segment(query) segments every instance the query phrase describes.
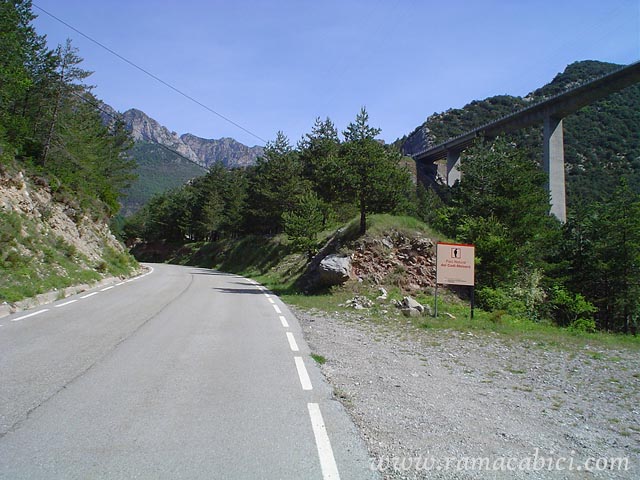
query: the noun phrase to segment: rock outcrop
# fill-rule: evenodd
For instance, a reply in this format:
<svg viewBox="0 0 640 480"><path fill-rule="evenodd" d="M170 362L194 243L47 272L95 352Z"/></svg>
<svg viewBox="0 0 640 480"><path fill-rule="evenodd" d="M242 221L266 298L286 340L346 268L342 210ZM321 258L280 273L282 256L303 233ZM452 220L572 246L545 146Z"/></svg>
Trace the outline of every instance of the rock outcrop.
<svg viewBox="0 0 640 480"><path fill-rule="evenodd" d="M389 285L393 284L407 291L415 291L435 286L435 259L434 244L431 239L420 237L413 237L397 231L392 231L380 239L361 239L356 244L352 262L353 274L357 277L375 284Z"/></svg>
<svg viewBox="0 0 640 480"><path fill-rule="evenodd" d="M318 278L317 282L318 286L327 287L342 284L349 280L351 272L351 258L348 256L334 255L329 255L321 261L318 267Z"/></svg>
<svg viewBox="0 0 640 480"><path fill-rule="evenodd" d="M135 141L161 144L190 160L206 168L215 163L221 163L228 168L246 167L254 164L256 160L263 152L263 148L259 146L249 147L231 138L211 139L206 139L187 133L180 136L138 109L129 109L121 115L126 127L130 130ZM114 114L112 108L105 106L105 112L110 113L104 119L108 121Z"/></svg>

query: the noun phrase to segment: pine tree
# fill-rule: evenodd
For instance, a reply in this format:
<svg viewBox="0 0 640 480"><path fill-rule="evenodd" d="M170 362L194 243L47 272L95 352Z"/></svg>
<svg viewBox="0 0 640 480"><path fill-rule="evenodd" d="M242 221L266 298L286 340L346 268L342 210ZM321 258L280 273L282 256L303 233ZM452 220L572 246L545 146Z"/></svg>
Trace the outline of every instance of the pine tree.
<svg viewBox="0 0 640 480"><path fill-rule="evenodd" d="M336 177L340 179L340 189L345 195L357 204L360 214L360 233L364 234L367 228L366 217L369 212L382 211L392 211L411 187L408 172L399 168L400 154L387 148L374 138L380 133L380 129L369 126L369 116L364 106L356 117L355 121L349 124L343 133L345 140L340 149L340 159L336 166Z"/></svg>

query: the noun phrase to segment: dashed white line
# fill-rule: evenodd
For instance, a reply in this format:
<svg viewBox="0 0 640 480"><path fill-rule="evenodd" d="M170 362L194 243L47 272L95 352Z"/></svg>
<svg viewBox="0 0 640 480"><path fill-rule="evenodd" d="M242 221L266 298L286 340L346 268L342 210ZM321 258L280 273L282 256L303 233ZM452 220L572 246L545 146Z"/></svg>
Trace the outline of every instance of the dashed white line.
<svg viewBox="0 0 640 480"><path fill-rule="evenodd" d="M109 286L100 290L102 292L109 290L115 287L114 286L114 285L110 286Z"/></svg>
<svg viewBox="0 0 640 480"><path fill-rule="evenodd" d="M312 390L313 388L307 371L302 358L297 356L294 358L300 382L303 390Z"/></svg>
<svg viewBox="0 0 640 480"><path fill-rule="evenodd" d="M58 308L63 307L70 304L74 303L78 301L79 300L75 299L59 304L53 306L56 308Z"/></svg>
<svg viewBox="0 0 640 480"><path fill-rule="evenodd" d="M272 304L273 307L276 312L276 313L280 314L282 313L280 309L277 304Z"/></svg>
<svg viewBox="0 0 640 480"><path fill-rule="evenodd" d="M295 339L292 333L290 332L286 332L286 334L291 350L295 352L299 351L299 349Z"/></svg>
<svg viewBox="0 0 640 480"><path fill-rule="evenodd" d="M323 479L326 480L339 480L340 478L337 466L329 438L318 403L308 403L308 409L319 457Z"/></svg>
<svg viewBox="0 0 640 480"><path fill-rule="evenodd" d="M268 299L271 304L275 304L275 302L272 298L268 298Z"/></svg>
<svg viewBox="0 0 640 480"><path fill-rule="evenodd" d="M41 314L46 312L50 310L48 309L44 309L20 317L13 319L12 319L9 321L15 322Z"/></svg>
<svg viewBox="0 0 640 480"><path fill-rule="evenodd" d="M281 315L280 314L280 318L279 316L282 326L285 328L289 328L289 325L285 317Z"/></svg>
<svg viewBox="0 0 640 480"><path fill-rule="evenodd" d="M85 299L98 294L100 292L94 292L90 293L86 295L80 297L81 299Z"/></svg>

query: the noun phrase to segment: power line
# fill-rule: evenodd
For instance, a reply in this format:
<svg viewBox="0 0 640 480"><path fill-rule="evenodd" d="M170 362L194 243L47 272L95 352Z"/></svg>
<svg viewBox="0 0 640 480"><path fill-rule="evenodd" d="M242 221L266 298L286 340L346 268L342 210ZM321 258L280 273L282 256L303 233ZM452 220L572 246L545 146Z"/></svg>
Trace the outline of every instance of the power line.
<svg viewBox="0 0 640 480"><path fill-rule="evenodd" d="M119 113L115 115L108 111L103 108L97 103L90 100L85 96L79 94L75 92L71 91L70 93L85 102L97 109L99 111L108 116L114 120L119 121L123 121L123 116ZM178 152L159 142L152 140L150 143L154 144L183 159L206 170L208 168Z"/></svg>
<svg viewBox="0 0 640 480"><path fill-rule="evenodd" d="M82 36L110 53L140 71L201 107L259 140L264 144L268 143L266 140L239 124L209 107L186 93L163 80L154 74L136 64L88 35L34 3L31 4L44 13Z"/></svg>

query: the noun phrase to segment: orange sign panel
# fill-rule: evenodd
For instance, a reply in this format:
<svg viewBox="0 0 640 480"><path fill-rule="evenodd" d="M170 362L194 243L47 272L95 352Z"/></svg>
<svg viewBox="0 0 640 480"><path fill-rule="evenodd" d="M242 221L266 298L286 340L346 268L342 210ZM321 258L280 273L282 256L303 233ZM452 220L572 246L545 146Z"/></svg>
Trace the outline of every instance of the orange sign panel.
<svg viewBox="0 0 640 480"><path fill-rule="evenodd" d="M436 252L437 254L436 283L441 284L446 284L474 286L474 275L475 247L472 245L443 243L438 243Z"/></svg>

